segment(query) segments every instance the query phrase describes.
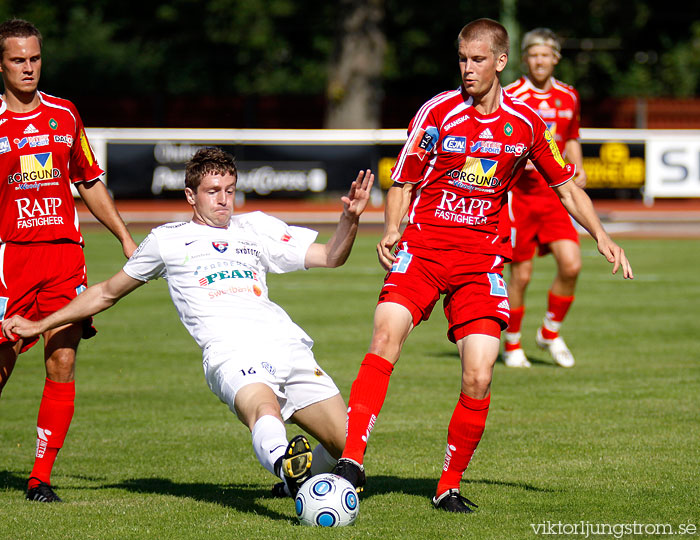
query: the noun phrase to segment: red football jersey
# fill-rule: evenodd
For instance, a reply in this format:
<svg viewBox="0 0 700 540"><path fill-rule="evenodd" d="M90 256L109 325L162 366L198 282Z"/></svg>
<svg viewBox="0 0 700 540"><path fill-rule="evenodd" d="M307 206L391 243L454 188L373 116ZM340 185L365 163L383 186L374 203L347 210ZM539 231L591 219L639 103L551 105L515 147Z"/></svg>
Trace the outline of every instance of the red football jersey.
<svg viewBox="0 0 700 540"><path fill-rule="evenodd" d="M554 141L542 119L530 107L502 92L499 109L489 115L482 115L474 108L472 98L460 89L442 93L425 103L410 123L408 137L391 174L395 182L416 184L408 213L408 223L401 242L437 249L455 249L477 253L510 256L510 246L499 234L499 214L507 199L507 194L529 158L543 171L550 185L558 186L574 177L575 167L564 162Z"/></svg>
<svg viewBox="0 0 700 540"><path fill-rule="evenodd" d="M541 91L534 86L528 77L524 76L505 88L506 92L512 96L524 102L534 109L545 122L549 131L553 135L559 149L563 156L566 142L571 139L579 139L580 115L580 103L577 91L572 87L556 79L551 78L552 86L549 91ZM528 194L553 195L542 175L535 171L526 171L523 175L523 179L514 186L514 191Z"/></svg>
<svg viewBox="0 0 700 540"><path fill-rule="evenodd" d="M86 136L82 122L75 107L71 102L39 92L41 104L29 113L17 113L9 111L4 101L0 101L0 177L5 179L0 190L0 242L49 242L61 240L83 243L73 196L70 187L72 183L99 179L104 173L97 163Z"/></svg>

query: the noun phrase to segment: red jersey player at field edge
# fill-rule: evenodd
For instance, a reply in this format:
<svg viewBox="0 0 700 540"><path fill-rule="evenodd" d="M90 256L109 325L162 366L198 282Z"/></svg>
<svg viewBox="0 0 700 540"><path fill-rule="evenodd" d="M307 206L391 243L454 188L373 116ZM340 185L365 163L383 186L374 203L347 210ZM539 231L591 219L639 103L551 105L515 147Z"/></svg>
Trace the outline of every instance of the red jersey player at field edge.
<svg viewBox="0 0 700 540"><path fill-rule="evenodd" d="M574 299L574 292L581 265L581 259L578 236L570 217L541 174L529 163L524 172L523 177L512 189L509 207L513 253L508 284L511 315L509 325L505 332L504 363L510 367L531 367L521 345L521 327L525 309L525 294L532 275L533 261L536 250L540 256L551 252L557 264L557 271L548 294L547 310L542 323L536 334L536 342L539 347L548 351L556 363L563 367L573 367L575 359L558 331ZM577 174L574 180L579 187L585 187L586 180L579 137L580 105L578 94L574 88L554 78L553 72L560 58L560 45L556 35L550 29L538 28L525 34L522 44L523 57L529 73L505 88L506 92L530 105L542 117L565 159L576 165Z"/></svg>
<svg viewBox="0 0 700 540"><path fill-rule="evenodd" d="M607 236L586 193L570 180L575 176L575 167L564 162L542 119L529 107L505 94L497 77L507 64L509 43L505 27L489 19L480 19L465 26L458 36L458 55L462 84L459 89L439 94L422 106L410 124L408 137L391 175L395 183L387 193L384 235L377 247L379 260L388 271L375 312L373 334L368 354L364 358L350 392L346 447L334 471L360 488L365 482L363 461L367 443L387 394L389 380L406 339L416 325L427 318L441 294L448 323L448 338L457 344L462 366L461 391L448 428L447 445L442 473L432 502L436 508L468 514L475 505L459 494L460 481L482 435L489 407L492 372L499 352L501 331L507 327L509 312L506 286L501 274L504 262L510 255L510 246L499 234L499 214L509 191L528 160L535 162L571 214L593 235L600 251L626 279L634 276L623 250ZM398 230L407 211L409 221L403 234Z"/></svg>
<svg viewBox="0 0 700 540"><path fill-rule="evenodd" d="M11 18L0 25L0 70L4 85L0 110L0 255L0 321L16 314L34 320L42 318L68 303L87 286L82 238L71 188L73 183L91 212L120 240L125 255L129 257L137 247L118 213L110 196L100 179L104 173L97 163L87 139L81 119L72 103L37 91L42 62L42 38L37 28L27 21ZM61 500L51 488L50 476L58 450L62 447L74 412L75 388L75 355L81 337L91 337L95 332L89 320L48 331L43 334L46 378L38 415L35 463L28 482L27 499L44 502L57 502ZM0 393L8 381L19 355L36 343L37 338L11 341L0 335Z"/></svg>

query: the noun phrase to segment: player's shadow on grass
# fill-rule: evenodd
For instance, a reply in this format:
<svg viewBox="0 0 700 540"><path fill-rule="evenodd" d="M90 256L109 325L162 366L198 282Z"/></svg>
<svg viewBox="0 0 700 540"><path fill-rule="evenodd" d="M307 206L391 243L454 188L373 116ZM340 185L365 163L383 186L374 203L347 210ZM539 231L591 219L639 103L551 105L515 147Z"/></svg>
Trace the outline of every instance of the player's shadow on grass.
<svg viewBox="0 0 700 540"><path fill-rule="evenodd" d="M27 473L21 474L12 471L2 470L0 473L0 489L11 489L26 492L28 477Z"/></svg>
<svg viewBox="0 0 700 540"><path fill-rule="evenodd" d="M100 486L104 488L121 489L136 493L167 495L193 499L197 501L216 504L232 508L241 512L247 512L265 516L275 519L290 520L291 514L282 514L274 511L256 502L260 498L271 498L270 489L255 488L247 485L200 483L180 483L164 478L135 478L126 480L120 483ZM290 498L290 508L293 513L293 505Z"/></svg>
<svg viewBox="0 0 700 540"><path fill-rule="evenodd" d="M546 368L559 368L553 361L543 359L537 356L531 356L529 353L527 356L527 360L534 366ZM504 365L503 355L500 352L497 359L497 365ZM515 371L523 368L509 368Z"/></svg>
<svg viewBox="0 0 700 540"><path fill-rule="evenodd" d="M436 479L414 478L405 478L393 476L379 475L374 475L367 478L367 486L361 494L361 498L366 498L376 495L398 492L411 495L431 497L435 494ZM519 482L512 482L484 479L470 479L466 483L471 485L482 484L522 489L526 491L543 492L555 492L551 489L538 487L527 483Z"/></svg>

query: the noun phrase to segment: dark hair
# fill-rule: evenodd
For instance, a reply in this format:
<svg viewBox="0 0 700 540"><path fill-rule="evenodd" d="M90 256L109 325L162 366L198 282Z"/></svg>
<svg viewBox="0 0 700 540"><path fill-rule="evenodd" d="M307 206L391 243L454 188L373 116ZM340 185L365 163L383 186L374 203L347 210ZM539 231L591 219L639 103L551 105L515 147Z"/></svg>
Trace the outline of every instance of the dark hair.
<svg viewBox="0 0 700 540"><path fill-rule="evenodd" d="M0 56L4 54L5 46L5 41L9 38L25 38L33 36L37 38L41 47L43 42L41 34L37 28L31 23L22 19L10 19L0 24Z"/></svg>
<svg viewBox="0 0 700 540"><path fill-rule="evenodd" d="M462 41L487 40L491 42L491 50L496 58L503 54L509 55L509 39L507 31L504 26L494 20L486 18L482 18L471 22L462 28L458 36L458 43Z"/></svg>
<svg viewBox="0 0 700 540"><path fill-rule="evenodd" d="M231 154L217 147L203 147L198 150L190 160L186 163L185 178L185 187L189 188L195 192L206 174L229 174L237 178L237 170L234 158Z"/></svg>

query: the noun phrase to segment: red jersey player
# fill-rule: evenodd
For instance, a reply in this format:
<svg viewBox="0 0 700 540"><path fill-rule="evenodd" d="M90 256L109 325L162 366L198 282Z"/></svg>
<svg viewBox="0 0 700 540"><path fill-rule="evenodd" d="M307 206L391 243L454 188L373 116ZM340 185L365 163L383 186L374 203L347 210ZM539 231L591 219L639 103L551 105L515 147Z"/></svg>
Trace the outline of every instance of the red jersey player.
<svg viewBox="0 0 700 540"><path fill-rule="evenodd" d="M536 332L536 343L540 348L548 350L555 362L562 367L574 367L574 358L564 341L559 335L559 329L574 299L575 286L581 265L578 235L566 210L541 174L530 163L523 174L523 178L512 188L509 213L512 225L511 237L513 248L509 294L511 317L505 336L504 363L510 367L531 367L521 345L521 326L525 309L525 292L531 278L535 251L542 255L552 252L557 265L557 272L548 294L547 310L541 327ZM560 58L560 45L555 34L550 29L538 28L525 34L521 45L529 73L505 88L506 92L530 105L544 120L560 151L568 161L576 165L577 173L574 182L584 188L586 181L579 138L580 105L577 90L553 78L553 71Z"/></svg>
<svg viewBox="0 0 700 540"><path fill-rule="evenodd" d="M470 513L473 504L459 494L460 480L482 435L489 406L492 371L499 351L501 330L507 326L509 315L507 292L502 275L503 262L510 256L510 246L499 234L499 214L509 191L529 158L536 163L568 209L597 241L600 252L613 264L613 274L622 266L624 278L632 278L632 271L622 249L606 234L587 195L570 180L575 176L575 167L564 162L542 119L529 106L508 96L500 86L498 75L506 66L509 45L506 29L494 20L480 19L465 26L457 38L462 87L438 95L423 105L411 122L407 139L391 175L395 183L387 192L384 235L377 247L380 263L389 270L376 307L372 340L350 392L346 446L335 471L360 488L365 482L363 459L369 438L385 398L390 377L406 339L415 326L427 318L441 295L448 322L448 338L457 344L462 364L461 393L449 424L444 465L433 502L434 507L452 512ZM409 219L403 235L398 230L406 211ZM398 241L398 253L391 253Z"/></svg>
<svg viewBox="0 0 700 540"><path fill-rule="evenodd" d="M0 25L0 70L5 87L0 104L0 257L0 320L18 314L32 320L40 319L66 304L87 286L82 238L70 185L74 184L90 210L122 243L124 254L128 256L137 248L100 178L104 173L96 162L77 111L69 101L47 95L37 90L41 68L41 34L31 23L14 18ZM74 380L75 353L80 339L95 334L89 320L82 324L71 324L44 333L46 379L38 415L35 463L28 484L27 499L45 502L61 501L50 486L50 476L57 453L62 446L73 415L75 391ZM10 376L18 356L36 343L37 338L12 341L0 336L0 393Z"/></svg>

